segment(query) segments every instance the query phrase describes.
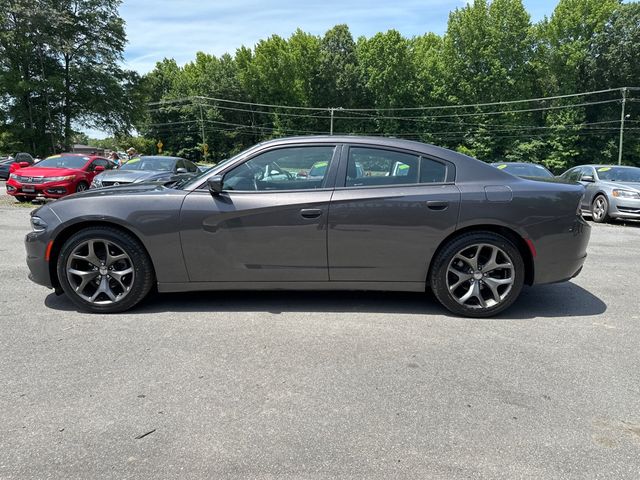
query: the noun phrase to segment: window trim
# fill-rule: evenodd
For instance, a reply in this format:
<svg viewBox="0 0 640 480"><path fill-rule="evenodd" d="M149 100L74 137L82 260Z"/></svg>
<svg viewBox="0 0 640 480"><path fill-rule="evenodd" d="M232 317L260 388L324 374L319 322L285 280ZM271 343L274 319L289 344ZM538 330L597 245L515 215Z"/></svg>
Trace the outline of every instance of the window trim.
<svg viewBox="0 0 640 480"><path fill-rule="evenodd" d="M341 190L362 189L379 188L416 187L450 185L455 184L456 170L455 165L451 162L434 156L411 150L380 145L362 144L347 144L343 146L343 152L340 161L340 165L335 190ZM410 183L402 183L387 185L372 185L350 186L346 185L347 178L346 177L350 151L353 148L364 148L376 150L382 150L410 155L418 157L418 181ZM444 165L446 169L445 174L445 181L441 182L419 182L422 158L440 163Z"/></svg>

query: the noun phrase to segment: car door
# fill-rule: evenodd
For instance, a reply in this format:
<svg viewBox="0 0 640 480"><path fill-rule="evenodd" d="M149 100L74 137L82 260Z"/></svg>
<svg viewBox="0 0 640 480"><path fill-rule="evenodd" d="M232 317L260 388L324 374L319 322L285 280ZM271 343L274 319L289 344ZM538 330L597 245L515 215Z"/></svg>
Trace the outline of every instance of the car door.
<svg viewBox="0 0 640 480"><path fill-rule="evenodd" d="M334 144L294 145L260 150L240 164L235 164L223 171L223 192L213 196L206 187L195 190L186 197L181 212L181 237L183 253L191 282L271 282L328 281L326 224L329 204L335 179L336 155L339 147ZM316 161L326 161L331 164L322 177L310 180L298 176L298 172L307 171Z"/></svg>
<svg viewBox="0 0 640 480"><path fill-rule="evenodd" d="M412 152L369 146L353 145L346 147L342 157L335 191L330 205L328 235L329 273L331 281L402 282L425 282L429 260L442 240L455 230L460 202L460 190L454 185L455 167L451 163Z"/></svg>

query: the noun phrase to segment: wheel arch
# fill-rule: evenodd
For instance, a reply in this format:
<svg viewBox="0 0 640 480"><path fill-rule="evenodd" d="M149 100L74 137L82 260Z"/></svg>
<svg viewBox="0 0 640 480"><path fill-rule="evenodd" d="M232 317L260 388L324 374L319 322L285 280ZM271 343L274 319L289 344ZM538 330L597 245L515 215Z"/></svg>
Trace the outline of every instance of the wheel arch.
<svg viewBox="0 0 640 480"><path fill-rule="evenodd" d="M57 264L59 255L64 244L72 235L86 228L93 227L109 227L126 233L134 237L140 244L149 258L153 269L153 275L156 279L156 271L153 259L150 254L145 244L137 233L130 229L120 224L113 222L101 220L89 220L72 224L67 226L56 235L51 248L49 259L49 272L52 285L56 292L61 292L61 287L57 272Z"/></svg>
<svg viewBox="0 0 640 480"><path fill-rule="evenodd" d="M517 248L521 255L525 266L525 284L532 285L535 278L535 270L533 256L531 249L525 240L519 233L512 229L501 225L489 224L470 225L469 226L456 230L443 240L433 254L429 267L426 282L428 287L432 271L433 261L444 247L452 240L464 234L476 232L489 232L498 234L512 241Z"/></svg>

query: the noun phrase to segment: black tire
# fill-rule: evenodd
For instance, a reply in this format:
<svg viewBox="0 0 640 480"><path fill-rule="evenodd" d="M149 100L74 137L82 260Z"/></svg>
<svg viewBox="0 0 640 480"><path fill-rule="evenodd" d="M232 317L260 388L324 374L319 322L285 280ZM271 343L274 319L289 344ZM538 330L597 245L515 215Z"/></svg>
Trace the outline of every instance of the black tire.
<svg viewBox="0 0 640 480"><path fill-rule="evenodd" d="M87 182L81 181L76 186L76 192L79 192L84 191L89 189L89 186Z"/></svg>
<svg viewBox="0 0 640 480"><path fill-rule="evenodd" d="M30 198L24 195L16 195L15 198L18 202L23 203L25 203L31 200Z"/></svg>
<svg viewBox="0 0 640 480"><path fill-rule="evenodd" d="M432 262L429 281L432 291L440 303L451 312L458 315L477 318L489 317L498 314L511 306L518 297L523 287L525 275L525 266L520 252L510 239L492 232L468 232L452 239L439 250ZM499 268L481 273L485 257L477 261L479 268L475 273L489 278L471 278L450 292L449 287L450 282L454 283L463 277L457 278L450 268L460 268L453 263L457 254L471 250L481 245L474 256L484 256L486 252L496 251L499 257L508 268ZM474 282L478 282L478 294L483 297L482 302L474 296L468 300L475 300L477 305L460 303L456 298L456 292L463 291L470 292ZM501 286L495 287L499 300L495 301L488 284L488 280L494 280L492 276L499 274L512 282L500 292ZM465 266L461 272L466 276L470 276L472 268ZM483 306L488 295L490 304ZM458 260L455 260L459 264L464 264ZM501 282L503 278L495 278Z"/></svg>
<svg viewBox="0 0 640 480"><path fill-rule="evenodd" d="M116 313L125 311L132 308L145 298L153 286L155 277L152 263L145 249L137 239L126 231L110 227L88 227L72 235L63 245L57 260L57 273L60 284L67 297L80 309L95 313ZM121 299L108 304L96 304L82 298L71 285L67 273L67 267L71 254L82 244L90 241L101 242L105 241L115 246L127 255L133 271L132 283L126 294Z"/></svg>
<svg viewBox="0 0 640 480"><path fill-rule="evenodd" d="M608 211L609 207L609 203L607 197L602 194L598 194L594 199L591 205L591 212L592 220L597 223L607 223L610 219Z"/></svg>

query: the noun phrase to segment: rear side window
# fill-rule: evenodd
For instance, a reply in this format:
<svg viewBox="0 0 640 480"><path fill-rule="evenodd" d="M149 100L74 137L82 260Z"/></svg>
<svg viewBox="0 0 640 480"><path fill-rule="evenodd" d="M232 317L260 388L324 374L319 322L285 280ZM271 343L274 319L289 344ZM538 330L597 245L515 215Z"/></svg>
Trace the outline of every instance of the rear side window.
<svg viewBox="0 0 640 480"><path fill-rule="evenodd" d="M348 154L346 187L396 185L426 183L439 183L445 181L447 170L445 165L437 161L402 152L372 148L351 147Z"/></svg>

